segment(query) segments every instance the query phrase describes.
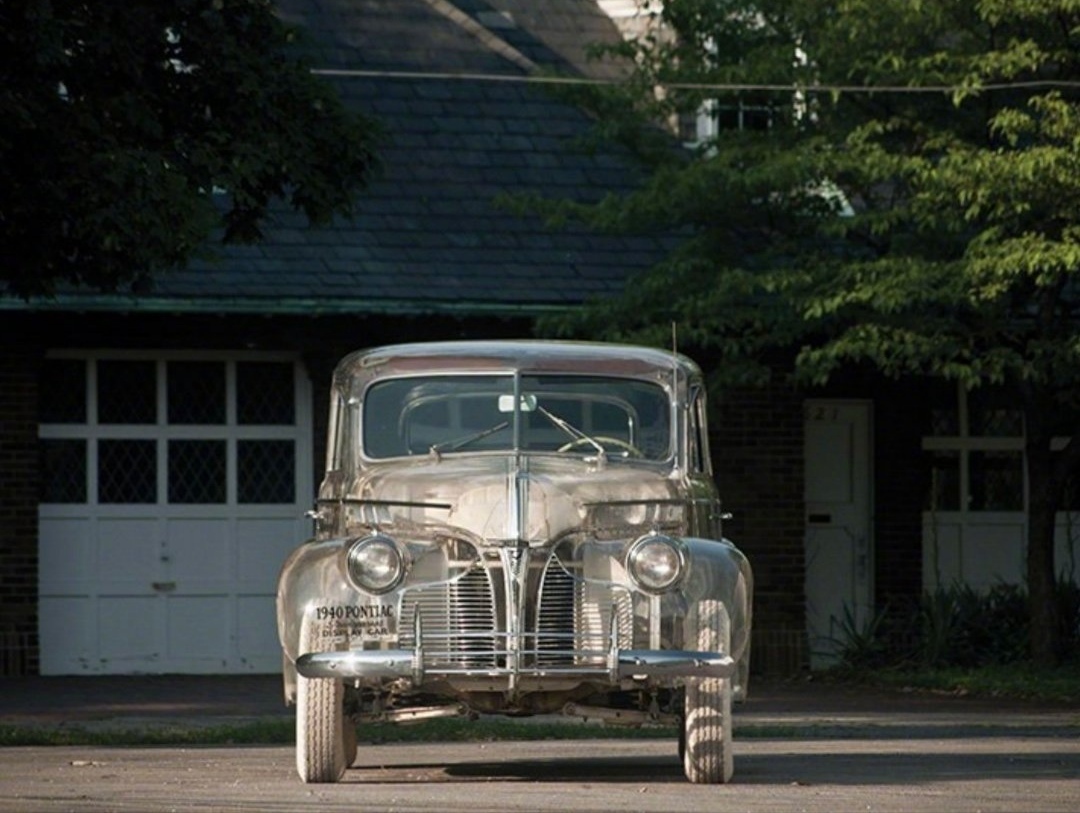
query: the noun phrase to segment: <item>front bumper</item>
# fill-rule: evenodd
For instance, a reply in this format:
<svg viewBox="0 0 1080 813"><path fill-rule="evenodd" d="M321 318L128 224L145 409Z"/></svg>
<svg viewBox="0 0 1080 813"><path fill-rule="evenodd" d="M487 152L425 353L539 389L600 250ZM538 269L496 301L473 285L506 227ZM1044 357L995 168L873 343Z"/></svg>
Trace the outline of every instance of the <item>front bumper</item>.
<svg viewBox="0 0 1080 813"><path fill-rule="evenodd" d="M453 676L494 678L503 677L604 677L614 684L625 679L671 678L727 678L735 675L736 663L729 655L721 653L678 650L611 650L604 665L598 666L594 664L520 667L512 666L489 668L425 669L423 650L388 649L384 650L360 650L306 653L296 660L297 673L307 678L331 678L356 680L409 679L416 686L421 686L427 678Z"/></svg>

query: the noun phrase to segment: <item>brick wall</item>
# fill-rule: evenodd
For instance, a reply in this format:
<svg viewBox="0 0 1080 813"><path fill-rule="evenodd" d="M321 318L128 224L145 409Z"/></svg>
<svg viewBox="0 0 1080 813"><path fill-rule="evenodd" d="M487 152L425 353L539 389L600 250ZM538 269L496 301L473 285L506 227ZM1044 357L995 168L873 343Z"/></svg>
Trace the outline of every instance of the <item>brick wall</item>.
<svg viewBox="0 0 1080 813"><path fill-rule="evenodd" d="M775 384L767 388L724 393L721 403L712 405L711 442L717 481L726 511L734 515L725 525L725 534L746 553L754 570L755 580L752 640L752 671L763 674L791 674L805 667L807 661L805 612L804 521L803 397L790 388Z"/></svg>
<svg viewBox="0 0 1080 813"><path fill-rule="evenodd" d="M922 543L921 512L929 481L928 462L921 448L922 437L928 432L927 400L915 381L902 384L887 382L879 386L875 403L875 449L874 453L875 513L875 605L906 615L922 591Z"/></svg>
<svg viewBox="0 0 1080 813"><path fill-rule="evenodd" d="M36 351L0 350L0 676L37 674L39 666L39 645L37 629L38 540L37 502L38 498L37 387L39 355Z"/></svg>

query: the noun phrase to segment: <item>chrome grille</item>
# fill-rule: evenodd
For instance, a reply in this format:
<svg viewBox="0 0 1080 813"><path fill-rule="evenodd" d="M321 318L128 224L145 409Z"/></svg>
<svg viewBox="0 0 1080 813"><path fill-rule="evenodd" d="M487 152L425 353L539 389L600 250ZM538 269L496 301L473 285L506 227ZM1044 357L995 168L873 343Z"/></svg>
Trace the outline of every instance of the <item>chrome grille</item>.
<svg viewBox="0 0 1080 813"><path fill-rule="evenodd" d="M414 631L416 614L420 615L424 653L424 666L428 669L441 670L494 668L498 664L497 621L493 588L488 571L478 565L453 581L406 590L403 599L401 617L403 623L401 641L405 647L416 646Z"/></svg>
<svg viewBox="0 0 1080 813"><path fill-rule="evenodd" d="M611 614L616 613L616 634L620 648L629 646L632 627L632 601L626 589L607 582L587 581L577 577L553 554L547 561L539 586L536 614L536 662L539 667L591 665L604 667L610 646Z"/></svg>
<svg viewBox="0 0 1080 813"><path fill-rule="evenodd" d="M572 660L572 650L574 646L575 607L578 603L578 581L561 566L557 558L552 555L541 579L538 595L536 626L536 661L539 666L548 666Z"/></svg>
<svg viewBox="0 0 1080 813"><path fill-rule="evenodd" d="M403 592L400 619L400 645L405 648L415 648L415 619L420 616L424 672L448 674L584 674L608 669L612 612L617 616L616 633L619 648L630 647L633 620L631 595L626 588L610 582L579 578L576 565L567 566L552 553L529 579L531 597L527 602L526 616L517 641L511 641L506 615L504 576L502 568L490 562L477 563L456 579L408 588Z"/></svg>

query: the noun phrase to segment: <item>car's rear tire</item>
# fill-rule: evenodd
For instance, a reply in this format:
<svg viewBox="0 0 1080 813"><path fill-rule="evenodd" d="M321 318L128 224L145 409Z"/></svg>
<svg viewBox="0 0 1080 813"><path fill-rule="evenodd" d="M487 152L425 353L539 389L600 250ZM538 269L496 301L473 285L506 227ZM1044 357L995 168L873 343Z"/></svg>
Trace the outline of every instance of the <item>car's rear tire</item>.
<svg viewBox="0 0 1080 813"><path fill-rule="evenodd" d="M306 783L335 783L343 776L346 766L346 739L344 707L344 685L338 680L322 678L307 678L298 674L297 681L296 727L296 763L299 776ZM320 642L315 638L315 626L305 620L301 635L300 652L321 651ZM354 746L351 752L355 755L355 729L353 729Z"/></svg>
<svg viewBox="0 0 1080 813"><path fill-rule="evenodd" d="M733 775L733 745L731 713L732 693L732 680L728 678L709 678L688 678L685 688L684 712L680 734L680 753L686 778L695 784L720 784L729 782ZM698 608L699 630L697 645L699 650L728 653L730 644L730 620L722 602L709 600L701 602Z"/></svg>

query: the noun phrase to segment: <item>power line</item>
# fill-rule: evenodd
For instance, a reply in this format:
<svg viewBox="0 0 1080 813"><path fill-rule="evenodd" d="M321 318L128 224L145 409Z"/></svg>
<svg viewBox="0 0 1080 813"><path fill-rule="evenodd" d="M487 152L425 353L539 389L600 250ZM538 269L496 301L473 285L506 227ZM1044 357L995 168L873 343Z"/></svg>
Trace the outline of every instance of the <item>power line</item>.
<svg viewBox="0 0 1080 813"><path fill-rule="evenodd" d="M1051 89L1080 89L1080 81L1066 80L1030 80L1026 81L989 83L980 85L840 85L818 84L808 85L761 83L721 83L657 82L658 86L670 89L704 91L822 93L859 93L863 94L894 93L915 94L926 93L943 94L965 91L975 93L989 91ZM446 80L580 86L613 86L619 84L619 80L581 77L479 73L412 71L360 69L315 68L310 71L316 75L341 78L379 78L425 80Z"/></svg>

